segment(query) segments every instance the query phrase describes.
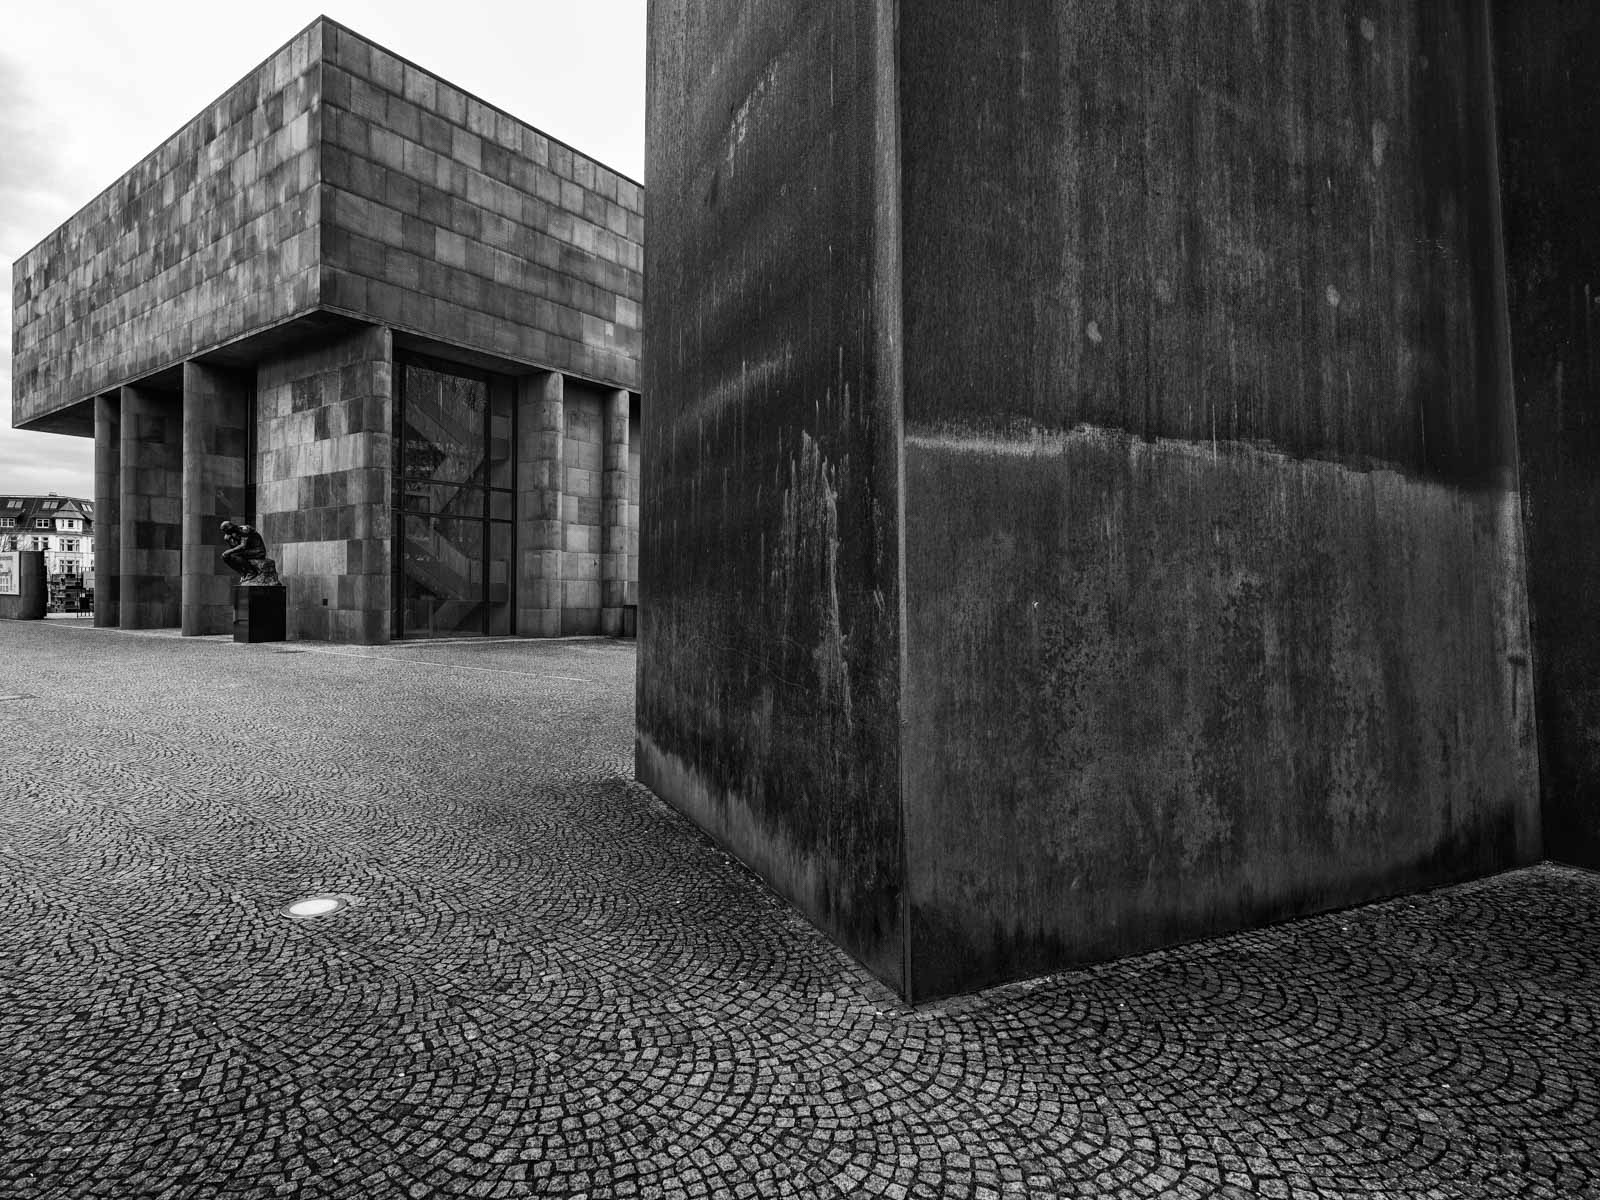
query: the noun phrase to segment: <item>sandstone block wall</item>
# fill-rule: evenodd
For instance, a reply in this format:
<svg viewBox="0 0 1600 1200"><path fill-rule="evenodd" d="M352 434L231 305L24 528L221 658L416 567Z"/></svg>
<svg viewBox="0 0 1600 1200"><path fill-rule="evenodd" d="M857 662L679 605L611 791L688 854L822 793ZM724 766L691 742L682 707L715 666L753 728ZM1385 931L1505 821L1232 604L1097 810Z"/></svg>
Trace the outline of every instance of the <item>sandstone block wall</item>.
<svg viewBox="0 0 1600 1200"><path fill-rule="evenodd" d="M256 491L259 526L287 584L289 638L370 644L388 641L390 626L391 552L392 338L387 329L369 328L263 362L256 375L257 421Z"/></svg>
<svg viewBox="0 0 1600 1200"><path fill-rule="evenodd" d="M94 623L97 627L116 628L120 626L120 589L121 433L121 407L119 394L100 395L94 400L95 438L94 491L95 511Z"/></svg>
<svg viewBox="0 0 1600 1200"><path fill-rule="evenodd" d="M314 27L304 30L20 259L13 272L13 423L18 426L315 306L318 292L320 32ZM91 434L87 413L75 432Z"/></svg>
<svg viewBox="0 0 1600 1200"><path fill-rule="evenodd" d="M627 493L625 518L626 528L624 541L625 561L623 566L624 590L623 604L637 607L638 601L641 476L641 425L638 403L636 399L630 406Z"/></svg>
<svg viewBox="0 0 1600 1200"><path fill-rule="evenodd" d="M442 343L637 391L642 297L643 194L641 186L329 20L321 17L16 263L14 274L13 424L87 435L92 433L91 397L256 334L286 345L282 324L293 319L326 327L331 314L342 314Z"/></svg>
<svg viewBox="0 0 1600 1200"><path fill-rule="evenodd" d="M97 494L113 522L123 496L137 500L120 522L142 540L100 555L100 620L169 624L159 581L181 575L151 570L162 512L183 527L184 630L221 632L226 615L214 526L243 509L253 469L258 516L283 571L302 580L291 590L291 628L298 636L380 641L389 633L389 452L393 337L418 352L465 360L514 380L543 371L577 389L573 410L553 412L554 457L534 460L543 505L521 541L519 629L546 633L600 631L604 556L609 555L612 613L631 585L638 511L615 496L611 521L603 522L604 462L596 397L639 387L644 202L641 186L329 20L321 17L19 261L15 273L14 424L97 436ZM128 442L126 387L149 384L176 393L180 377L191 394L189 437L158 485L151 449L133 467L120 459ZM239 468L250 384L258 394L254 460ZM626 451L617 445L609 468L620 492ZM136 587L116 570L123 559L140 572ZM182 479L182 519L166 510Z"/></svg>
<svg viewBox="0 0 1600 1200"><path fill-rule="evenodd" d="M249 465L246 460L249 438L247 427L253 401L254 374L229 371L191 362L184 365L183 381L182 514L182 549L183 567L181 629L185 635L230 634L234 617L231 588L239 576L220 559L224 546L219 529L224 520L251 524L255 519L246 502Z"/></svg>
<svg viewBox="0 0 1600 1200"><path fill-rule="evenodd" d="M517 403L517 618L515 629L519 635L552 637L561 635L563 532L562 523L566 429L564 377L552 372L519 380Z"/></svg>
<svg viewBox="0 0 1600 1200"><path fill-rule="evenodd" d="M595 634L601 632L602 588L602 543L604 406L605 394L569 379L565 389L565 435L562 462L562 600L561 631L563 635Z"/></svg>
<svg viewBox="0 0 1600 1200"><path fill-rule="evenodd" d="M330 307L389 326L636 390L642 295L643 192L640 186L431 74L328 22L323 25L323 302Z"/></svg>
<svg viewBox="0 0 1600 1200"><path fill-rule="evenodd" d="M120 390L120 466L119 627L126 629L160 628L179 625L181 594L182 498L181 477L183 412L181 393L142 387L125 387Z"/></svg>

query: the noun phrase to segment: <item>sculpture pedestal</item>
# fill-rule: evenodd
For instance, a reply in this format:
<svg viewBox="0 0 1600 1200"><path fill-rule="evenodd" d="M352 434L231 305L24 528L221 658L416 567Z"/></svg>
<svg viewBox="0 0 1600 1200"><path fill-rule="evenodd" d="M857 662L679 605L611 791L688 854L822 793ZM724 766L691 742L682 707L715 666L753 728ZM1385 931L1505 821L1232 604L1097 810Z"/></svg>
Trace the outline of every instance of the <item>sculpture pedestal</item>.
<svg viewBox="0 0 1600 1200"><path fill-rule="evenodd" d="M286 589L282 584L262 586L257 585L247 586L235 585L233 589L234 616L233 637L234 642L273 642L286 640Z"/></svg>

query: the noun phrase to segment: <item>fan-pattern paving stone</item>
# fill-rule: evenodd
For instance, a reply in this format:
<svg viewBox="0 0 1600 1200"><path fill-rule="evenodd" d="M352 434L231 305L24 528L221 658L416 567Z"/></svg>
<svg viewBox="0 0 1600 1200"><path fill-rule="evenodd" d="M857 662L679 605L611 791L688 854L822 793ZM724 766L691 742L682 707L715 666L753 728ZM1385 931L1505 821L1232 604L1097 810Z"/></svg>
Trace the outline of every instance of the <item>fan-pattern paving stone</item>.
<svg viewBox="0 0 1600 1200"><path fill-rule="evenodd" d="M1600 877L1552 866L908 1009L631 778L632 645L600 641L504 642L353 648L248 645L44 623L0 627L0 688L12 734L0 786L0 1195L23 1197L1013 1197L1600 1197ZM333 916L296 921L282 906L313 892L352 898Z"/></svg>

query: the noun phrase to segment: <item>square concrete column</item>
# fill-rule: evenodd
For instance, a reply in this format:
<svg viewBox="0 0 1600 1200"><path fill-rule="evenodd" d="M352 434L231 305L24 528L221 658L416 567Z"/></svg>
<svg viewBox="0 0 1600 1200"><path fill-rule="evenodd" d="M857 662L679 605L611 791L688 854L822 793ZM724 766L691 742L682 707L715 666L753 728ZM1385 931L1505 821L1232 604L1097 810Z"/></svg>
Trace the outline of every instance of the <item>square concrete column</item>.
<svg viewBox="0 0 1600 1200"><path fill-rule="evenodd" d="M616 636L622 632L624 606L627 602L628 550L630 395L626 390L617 390L606 397L603 415L603 456L601 536L602 634Z"/></svg>
<svg viewBox="0 0 1600 1200"><path fill-rule="evenodd" d="M392 548L391 502L394 406L393 341L388 328L366 327L324 339L308 339L260 359L255 373L252 484L257 525L287 589L287 632L289 639L379 645L390 639Z"/></svg>
<svg viewBox="0 0 1600 1200"><path fill-rule="evenodd" d="M121 470L121 408L118 394L105 394L95 398L94 535L95 542L94 593L94 624L99 627L117 627L119 623Z"/></svg>
<svg viewBox="0 0 1600 1200"><path fill-rule="evenodd" d="M564 397L565 427L562 468L562 518L561 635L566 636L587 636L601 633L602 595L601 550L602 544L603 429L607 392L591 387L573 387L569 381Z"/></svg>
<svg viewBox="0 0 1600 1200"><path fill-rule="evenodd" d="M563 505L565 411L563 375L555 371L518 380L517 506L518 538L517 635L551 637L560 635L562 593Z"/></svg>
<svg viewBox="0 0 1600 1200"><path fill-rule="evenodd" d="M127 629L176 627L180 624L182 403L178 395L141 387L121 388L120 627Z"/></svg>
<svg viewBox="0 0 1600 1200"><path fill-rule="evenodd" d="M220 522L227 520L253 524L253 514L245 511L247 430L253 377L189 361L184 366L182 408L182 556L181 627L184 636L229 633L233 618L231 590L235 575L221 560Z"/></svg>

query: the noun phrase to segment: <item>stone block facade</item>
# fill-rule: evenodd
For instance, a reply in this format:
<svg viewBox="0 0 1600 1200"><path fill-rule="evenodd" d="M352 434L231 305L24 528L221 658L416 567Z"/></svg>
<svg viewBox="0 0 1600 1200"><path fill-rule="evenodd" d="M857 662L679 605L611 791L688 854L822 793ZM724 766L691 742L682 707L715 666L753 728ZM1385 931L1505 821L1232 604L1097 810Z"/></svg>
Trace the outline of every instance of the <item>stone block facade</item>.
<svg viewBox="0 0 1600 1200"><path fill-rule="evenodd" d="M623 547L626 558L620 568L624 583L623 606L636 609L639 602L639 559L641 488L641 425L637 410L639 405L634 401L631 406L629 422L627 484L627 508L624 515L625 535Z"/></svg>
<svg viewBox="0 0 1600 1200"><path fill-rule="evenodd" d="M523 379L517 398L518 459L517 514L520 534L518 572L522 582L515 631L527 636L557 636L561 634L564 507L566 425L564 377L556 373Z"/></svg>
<svg viewBox="0 0 1600 1200"><path fill-rule="evenodd" d="M322 263L324 304L376 323L513 357L560 364L571 374L637 389L643 266L643 188L478 99L336 26L327 25L323 45Z"/></svg>
<svg viewBox="0 0 1600 1200"><path fill-rule="evenodd" d="M118 509L119 526L120 622L122 628L158 628L179 624L182 568L182 447L183 407L181 395L153 388L129 386L121 389L120 451L121 491Z"/></svg>
<svg viewBox="0 0 1600 1200"><path fill-rule="evenodd" d="M231 572L219 562L222 519L258 525L288 587L291 638L383 642L399 624L404 555L397 511L402 494L488 496L482 478L401 479L398 363L424 361L517 399L514 513L483 510L485 564L450 542L463 571L433 571L428 587L487 579L481 606L514 610L504 625L531 637L615 631L637 558L637 423L605 425L604 405L635 407L641 332L643 197L640 185L333 22L319 18L15 264L13 418L18 427L94 436L102 533L96 581L97 623L135 627L179 625L186 634L224 634L231 627ZM473 536L444 511L419 517L436 538ZM443 451L404 469L452 471Z"/></svg>
<svg viewBox="0 0 1600 1200"><path fill-rule="evenodd" d="M599 632L602 621L602 531L605 394L574 386L566 389L565 428L562 467L562 634Z"/></svg>
<svg viewBox="0 0 1600 1200"><path fill-rule="evenodd" d="M256 503L260 528L287 588L289 638L364 643L387 641L391 568L390 471L392 422L392 335L386 328L372 327L263 362L256 378L257 436L262 449L257 458Z"/></svg>
<svg viewBox="0 0 1600 1200"><path fill-rule="evenodd" d="M182 477L183 496L181 629L190 635L230 633L233 620L231 588L236 576L220 559L220 527L223 521L245 522L251 510L247 482L253 473L247 459L251 438L247 425L254 382L247 374L188 361L184 365L182 403L183 413Z"/></svg>
<svg viewBox="0 0 1600 1200"><path fill-rule="evenodd" d="M94 402L94 434L95 440L94 493L96 520L96 555L94 575L95 606L94 622L97 627L120 627L121 557L120 515L122 488L121 461L121 404L116 394L98 396Z"/></svg>
<svg viewBox="0 0 1600 1200"><path fill-rule="evenodd" d="M319 286L321 30L315 25L304 30L25 255L14 267L13 421L22 428L42 417L71 421L64 407L316 307Z"/></svg>
<svg viewBox="0 0 1600 1200"><path fill-rule="evenodd" d="M630 528L630 459L631 409L629 393L615 390L604 398L602 415L603 461L601 528L601 622L603 632L614 635L621 631L623 608L628 602L627 593L630 533L636 538L636 527Z"/></svg>

